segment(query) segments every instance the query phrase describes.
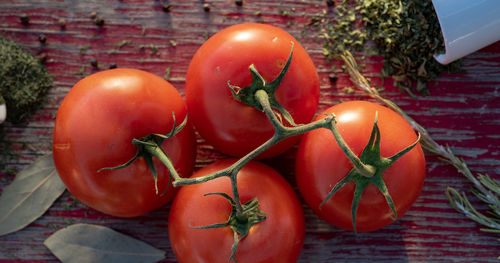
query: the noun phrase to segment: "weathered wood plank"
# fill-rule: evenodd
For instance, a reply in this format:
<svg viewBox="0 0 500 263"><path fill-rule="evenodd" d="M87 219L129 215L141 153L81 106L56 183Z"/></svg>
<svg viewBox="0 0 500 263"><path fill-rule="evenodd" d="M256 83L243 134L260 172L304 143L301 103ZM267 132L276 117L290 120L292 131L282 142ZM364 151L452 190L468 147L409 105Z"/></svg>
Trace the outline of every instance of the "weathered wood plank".
<svg viewBox="0 0 500 263"><path fill-rule="evenodd" d="M16 169L27 166L35 157L50 152L53 123L57 108L67 92L81 77L74 74L85 65L85 75L97 71L90 66L89 60L96 57L104 69L114 62L120 67L138 68L163 76L167 67L171 69L171 83L183 93L187 66L196 49L211 35L229 25L245 22L264 22L281 27L297 37L310 53L318 69L321 82L320 111L343 100L368 99L359 92L349 93L344 91L345 86L352 86L347 75L340 72L336 83L331 83L328 77L331 65L323 58L319 39L300 36L306 21L326 7L324 1L283 1L247 0L241 8L229 0L206 1L212 5L211 12L203 12L202 1L170 1L172 8L168 14L162 11L162 1L124 0L118 1L77 1L22 0L18 1L0 1L0 33L12 38L34 52L41 51L48 55L47 67L55 78L54 86L49 93L48 101L26 126L16 127L8 123L3 125L7 140L11 141L19 157L9 164ZM306 240L300 262L494 262L499 254L498 236L481 232L478 226L449 207L444 191L449 185L464 191L470 187L467 181L451 167L432 155L427 155L428 175L421 195L414 206L401 220L376 232L355 234L332 227L321 220L303 203L307 226ZM381 67L381 57L367 57L364 74L371 77L374 84L385 87L385 93L425 127L439 143L450 145L457 155L464 158L474 172L488 173L495 178L500 179L500 54L500 43L496 43L464 59L465 73L442 75L431 88L431 95L414 99L398 92L389 80L382 82L378 77ZM101 224L133 236L167 252L166 262L176 262L168 240L167 227L169 206L137 218L121 219L103 215L75 201L70 194L65 193L44 216L23 230L0 238L0 262L20 261L39 262L57 261L42 244L49 235L66 225L79 222ZM282 173L296 189L294 175L294 148L280 157L264 161ZM199 137L197 168L223 157ZM97 27L88 16L94 10L106 20L103 28ZM27 13L30 17L30 26L23 26L19 20L20 13ZM1 172L0 190L14 178ZM41 45L36 38L43 32L47 37L47 45ZM68 20L63 31L58 24L59 17ZM116 45L125 39L132 43L117 49ZM158 48L158 53L152 54L151 44ZM281 15L280 11L290 11L290 16ZM481 205L475 198L474 204Z"/></svg>

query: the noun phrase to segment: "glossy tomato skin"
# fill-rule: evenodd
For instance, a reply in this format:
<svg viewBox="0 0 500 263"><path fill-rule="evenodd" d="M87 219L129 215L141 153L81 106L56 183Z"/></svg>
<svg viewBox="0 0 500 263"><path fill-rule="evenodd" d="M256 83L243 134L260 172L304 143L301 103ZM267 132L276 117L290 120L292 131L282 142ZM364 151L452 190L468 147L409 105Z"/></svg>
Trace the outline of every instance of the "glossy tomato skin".
<svg viewBox="0 0 500 263"><path fill-rule="evenodd" d="M153 178L143 158L139 159L131 165L122 169L97 172L101 168L119 166L134 157L137 147L131 143L133 138L139 139L151 133L168 133L173 127L172 111L179 125L188 113L182 98L172 85L156 75L135 69L114 69L93 74L79 81L70 91L61 104L56 117L53 140L53 156L58 174L66 185L68 190L80 201L106 214L123 217L132 217L146 213L163 205L171 200L175 192L171 187L164 196L155 194ZM195 138L193 128L189 124L179 133L162 144L181 176L189 176L192 172L195 156ZM168 170L154 157L158 173L158 186L160 193L167 187L169 179Z"/></svg>
<svg viewBox="0 0 500 263"><path fill-rule="evenodd" d="M296 39L282 29L269 25L248 23L231 26L219 32L206 41L195 54L189 66L186 78L186 101L189 113L197 130L202 137L217 150L226 154L239 157L244 155L263 143L273 135L274 131L272 126L263 112L234 100L227 82L240 87L248 86L253 81L248 67L253 63L259 72L266 81L270 82L280 73L290 53L293 41L294 48L292 61L287 74L278 88L276 94L278 102L291 113L296 123L308 123L313 117L317 108L319 96L319 80L314 64L305 50ZM284 141L263 153L259 158L267 158L283 153L297 142L300 137L294 137Z"/></svg>
<svg viewBox="0 0 500 263"><path fill-rule="evenodd" d="M246 165L238 175L238 186L241 199L244 203L256 197L259 201L260 207L266 215L266 219L256 224L251 228L249 233L239 244L236 255L237 263L289 263L298 261L303 245L305 232L303 212L295 192L282 176L269 166L254 161ZM202 196L207 193L220 192L226 193L232 196L230 181L226 176L211 181L195 185L183 186L178 193L172 204L168 222L169 237L175 254L180 263L199 263L228 262L231 255L231 247L233 243L233 232L229 227L214 229L195 229L194 227L226 222L231 211L231 207L226 199L216 195ZM196 172L193 177L205 175L226 168L236 160L227 159L219 161Z"/></svg>
<svg viewBox="0 0 500 263"><path fill-rule="evenodd" d="M305 134L299 145L296 163L296 178L299 189L306 202L316 214L329 223L335 226L352 231L353 227L351 215L351 207L354 189L354 183L349 183L336 193L319 209L320 204L336 183L346 176L353 166L341 150L330 131L326 129L319 129ZM375 117L375 113L378 112L378 124L381 136L381 157L389 157L409 146L417 140L417 136L409 124L397 113L383 106L374 103L363 101L349 101L333 106L322 113L334 113L336 117L338 130L351 149L359 156L368 142ZM426 172L424 154L419 144L384 172L383 176L400 218L416 200L422 189ZM374 185L369 185L365 190L361 198L356 218L357 232L375 231L393 222L393 214L384 197ZM324 118L324 114L320 114L317 119Z"/></svg>

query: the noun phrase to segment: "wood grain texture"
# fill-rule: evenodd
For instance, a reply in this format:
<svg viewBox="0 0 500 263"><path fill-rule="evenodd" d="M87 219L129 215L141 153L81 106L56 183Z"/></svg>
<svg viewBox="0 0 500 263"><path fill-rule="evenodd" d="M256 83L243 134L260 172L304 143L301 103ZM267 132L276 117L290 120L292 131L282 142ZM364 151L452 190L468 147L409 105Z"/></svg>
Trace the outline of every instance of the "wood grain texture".
<svg viewBox="0 0 500 263"><path fill-rule="evenodd" d="M245 22L262 22L281 27L296 37L309 52L318 69L321 83L320 111L343 100L368 99L361 92L345 93L344 88L352 85L347 75L340 73L336 83L330 83L328 76L332 64L326 62L321 52L321 40L309 35L303 38L301 33L307 20L327 7L324 1L285 0L281 1L247 0L240 8L231 0L206 0L211 6L211 12L203 12L203 1L168 1L172 5L170 13L162 12L162 1L128 0L57 0L26 0L12 1L0 0L0 33L13 39L34 52L45 52L48 57L47 67L55 79L46 103L25 126L16 126L6 123L1 126L19 157L8 164L15 169L21 169L33 161L36 157L50 152L53 125L58 106L71 87L82 77L74 74L85 65L85 75L98 71L88 63L95 57L105 70L111 62L121 67L138 68L163 76L167 68L171 69L171 83L184 94L185 74L191 57L207 37L230 25ZM481 232L479 226L451 209L443 191L449 186L468 191L470 184L456 170L432 155L427 154L427 176L422 194L408 213L394 224L375 232L355 234L332 227L321 220L302 202L307 224L305 245L299 262L495 262L500 253L499 236ZM500 44L496 43L464 58L464 73L442 75L431 87L431 95L414 99L398 92L390 81L383 82L377 77L382 65L380 57L367 57L364 72L375 83L385 88L384 95L393 100L425 127L440 144L449 145L457 155L465 159L474 173L487 173L494 178L500 178ZM165 262L176 262L168 240L167 225L169 205L138 218L123 219L106 216L77 202L67 191L45 215L21 231L0 237L0 262L53 262L58 260L43 246L43 241L58 229L73 223L86 223L104 225L144 241L167 252ZM283 155L265 162L283 174L296 189L294 175L295 148ZM198 149L197 168L223 157L198 137ZM95 25L88 15L93 11L105 19L105 25L101 28ZM1 171L0 190L14 179ZM19 16L23 12L30 16L30 24L26 27L20 23ZM37 38L42 32L47 36L47 44L41 45ZM66 28L62 30L57 22L61 17L67 20ZM131 40L131 44L116 48L122 40ZM152 54L151 45L157 47L158 53ZM473 199L474 203L485 209L477 200ZM288 11L290 15L282 15L282 11Z"/></svg>

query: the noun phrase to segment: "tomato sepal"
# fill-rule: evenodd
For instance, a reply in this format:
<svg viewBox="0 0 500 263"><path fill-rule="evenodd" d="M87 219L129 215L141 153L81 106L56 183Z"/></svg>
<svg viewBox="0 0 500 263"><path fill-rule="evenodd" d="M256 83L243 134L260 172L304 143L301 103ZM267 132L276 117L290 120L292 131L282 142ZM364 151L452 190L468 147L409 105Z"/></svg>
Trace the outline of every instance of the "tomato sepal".
<svg viewBox="0 0 500 263"><path fill-rule="evenodd" d="M133 138L132 144L137 145L137 150L135 155L131 159L124 163L113 167L105 167L98 170L98 173L104 170L116 170L125 168L135 162L138 158L142 157L145 161L154 179L155 192L159 195L158 184L158 176L156 168L153 161L153 156L154 156L161 160L163 164L165 164L171 174L168 185L160 195L164 195L169 187L172 183L172 177L179 177L171 160L161 146L165 140L172 137L181 131L187 123L187 115L181 124L177 126L175 115L172 111L173 121L173 127L168 133L164 134L152 133L140 139Z"/></svg>
<svg viewBox="0 0 500 263"><path fill-rule="evenodd" d="M291 63L293 53L294 43L291 41L292 47L289 56L283 68L275 79L268 83L260 74L253 63L249 67L252 77L252 83L248 86L242 88L231 84L229 80L227 83L233 96L238 101L262 111L264 110L262 106L257 99L255 95L257 91L264 90L268 94L271 107L279 112L285 120L293 126L297 126L292 116L277 100L275 94L277 89L281 83L285 76Z"/></svg>
<svg viewBox="0 0 500 263"><path fill-rule="evenodd" d="M394 202L389 192L383 177L383 172L389 168L392 164L407 153L417 145L421 137L420 132L416 141L407 147L390 157L382 157L380 149L380 131L378 125L378 114L376 113L373 127L367 144L358 158L353 158L348 156L354 166L348 174L333 187L319 206L320 209L336 192L347 184L351 182L355 184L353 199L351 206L351 214L354 232L357 232L356 223L356 213L364 190L371 184L375 185L380 192L384 196L389 207L392 211L391 219L396 220L398 217ZM336 129L331 129L344 152L353 152L349 149L344 149L344 147L348 147L338 133ZM359 162L362 165L355 164Z"/></svg>
<svg viewBox="0 0 500 263"><path fill-rule="evenodd" d="M240 241L247 236L251 227L256 224L266 219L266 215L259 207L259 203L257 198L252 199L244 204L241 205L242 211L238 213L237 205L236 201L232 197L225 193L217 192L212 193L208 193L203 196L213 195L218 195L226 199L231 204L232 210L227 222L221 223L217 223L205 226L195 227L192 228L199 229L209 229L229 227L231 228L234 234L234 242L231 248L232 253L228 261L234 260L235 263L237 263L236 256L236 252Z"/></svg>

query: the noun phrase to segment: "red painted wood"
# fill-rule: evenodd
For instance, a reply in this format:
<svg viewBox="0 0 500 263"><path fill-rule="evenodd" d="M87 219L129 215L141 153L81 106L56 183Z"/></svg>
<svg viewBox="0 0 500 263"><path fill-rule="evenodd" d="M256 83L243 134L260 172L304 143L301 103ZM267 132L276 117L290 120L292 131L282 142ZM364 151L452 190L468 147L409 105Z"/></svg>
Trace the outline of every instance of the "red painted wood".
<svg viewBox="0 0 500 263"><path fill-rule="evenodd" d="M38 156L50 152L53 122L58 106L68 91L81 77L74 74L86 64L85 75L94 72L88 61L95 57L105 69L112 61L120 67L138 68L163 76L167 67L171 68L171 83L184 94L185 75L190 58L207 37L229 25L245 22L263 22L281 27L297 37L310 53L319 71L321 82L320 110L344 100L368 98L360 92L344 93L344 87L353 85L342 72L334 85L328 79L331 64L327 63L322 55L320 39L311 36L301 37L305 22L326 7L324 1L285 0L281 1L247 0L241 8L229 0L205 1L213 6L209 13L203 11L202 1L171 1L171 12L165 14L161 7L162 1L126 0L106 0L71 1L29 0L10 1L0 0L0 33L13 39L34 52L42 51L48 55L47 67L55 80L47 102L26 125L20 127L5 123L2 128L6 133L6 140L11 141L19 157L9 165L20 170ZM479 226L451 209L444 194L446 187L450 186L467 191L471 185L456 170L432 155L427 154L428 173L422 194L410 211L401 219L388 227L372 233L353 234L328 225L313 214L309 208L303 205L307 226L306 240L300 262L493 262L500 255L498 235L481 232ZM414 99L398 92L389 81L384 81L385 95L396 102L427 129L440 144L450 145L456 154L465 159L474 173L486 173L500 180L500 102L500 43L496 43L464 58L465 73L442 75L431 88L431 95ZM66 192L45 215L21 231L0 237L0 262L51 262L57 260L43 245L43 241L55 231L72 223L84 222L107 226L142 240L167 252L165 262L176 262L169 243L167 229L169 206L134 219L121 219L104 215L77 202ZM296 189L293 171L295 148L279 157L265 161L283 174ZM197 169L223 157L199 138ZM381 57L368 57L364 74L373 77L374 83L383 84L377 76L381 68ZM95 11L106 20L103 28L97 27L89 17L90 11ZM4 188L14 178L1 172L0 189ZM30 24L26 27L19 22L21 12L30 15ZM121 40L131 40L132 44L110 53ZM40 33L47 35L47 45L41 45L37 39ZM57 23L61 17L67 20L66 29L62 30ZM151 54L151 43L158 48L158 54ZM290 11L290 16L279 15L281 10ZM79 49L88 45L88 51L81 53ZM255 11L262 11L260 16L255 15ZM477 200L473 199L474 204L481 205Z"/></svg>

